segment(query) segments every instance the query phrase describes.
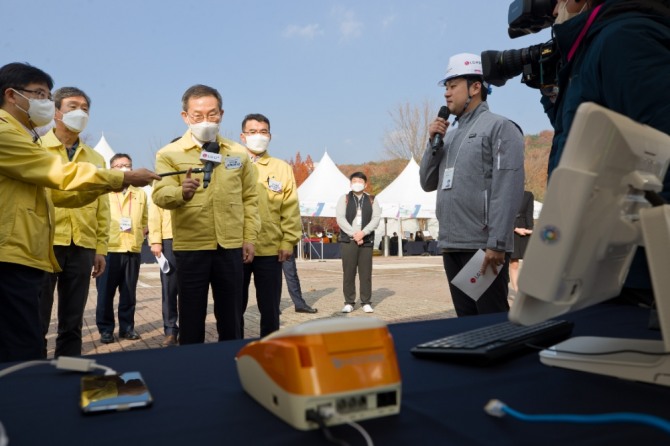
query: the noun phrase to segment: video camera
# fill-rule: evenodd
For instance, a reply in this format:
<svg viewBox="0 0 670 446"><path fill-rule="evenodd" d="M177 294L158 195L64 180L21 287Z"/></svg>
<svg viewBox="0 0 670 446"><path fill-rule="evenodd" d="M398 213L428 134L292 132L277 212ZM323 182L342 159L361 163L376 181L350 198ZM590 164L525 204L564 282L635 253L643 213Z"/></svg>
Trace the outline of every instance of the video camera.
<svg viewBox="0 0 670 446"><path fill-rule="evenodd" d="M532 88L540 89L549 95L554 91L557 84L557 75L559 58L558 51L552 39L548 42L516 50L497 51L493 50L485 51L481 53L484 80L497 87L505 85L506 81L522 73L521 82ZM557 0L514 0L509 6L508 20L509 26L508 33L511 38L516 38L528 34L535 33L552 25L554 21L553 13Z"/></svg>

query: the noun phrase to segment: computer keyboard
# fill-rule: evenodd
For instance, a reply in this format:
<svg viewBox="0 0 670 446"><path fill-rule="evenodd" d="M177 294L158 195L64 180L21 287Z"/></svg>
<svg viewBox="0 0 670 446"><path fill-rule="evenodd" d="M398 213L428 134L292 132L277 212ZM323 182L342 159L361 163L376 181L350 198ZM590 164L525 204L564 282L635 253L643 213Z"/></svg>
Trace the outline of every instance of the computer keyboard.
<svg viewBox="0 0 670 446"><path fill-rule="evenodd" d="M533 349L528 344L546 347L554 344L568 337L572 331L573 323L563 320L549 320L534 325L526 326L516 324L508 321L456 334L417 345L411 349L411 353L420 358L451 360L485 365L501 361Z"/></svg>

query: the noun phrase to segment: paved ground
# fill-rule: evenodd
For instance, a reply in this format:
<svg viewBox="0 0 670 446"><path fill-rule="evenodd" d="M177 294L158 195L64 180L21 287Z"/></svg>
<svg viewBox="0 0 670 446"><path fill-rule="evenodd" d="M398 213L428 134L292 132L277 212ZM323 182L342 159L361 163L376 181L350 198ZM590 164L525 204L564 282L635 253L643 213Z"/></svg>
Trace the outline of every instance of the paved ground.
<svg viewBox="0 0 670 446"><path fill-rule="evenodd" d="M412 256L400 258L394 257L374 257L372 305L376 311L371 315L390 323L408 321L455 317L441 257ZM112 344L101 344L95 323L95 306L97 297L94 280L91 283L88 304L85 312L83 355L152 348L160 348L164 337L161 310L161 291L158 266L153 263L141 267L137 303L135 328L143 338L137 341L120 340ZM315 314L296 313L284 285L281 306L281 327L287 327L317 318L336 317L349 317L339 312L343 306L341 260L312 261L298 261L298 269L305 300L319 311ZM254 298L250 296L250 305L245 315L245 338L259 337L259 315ZM206 342L215 342L217 338L211 297L206 328ZM55 306L48 338L48 356L53 357L56 333ZM351 316L367 316L358 304ZM255 296L252 283L251 296ZM119 304L116 294L115 307Z"/></svg>

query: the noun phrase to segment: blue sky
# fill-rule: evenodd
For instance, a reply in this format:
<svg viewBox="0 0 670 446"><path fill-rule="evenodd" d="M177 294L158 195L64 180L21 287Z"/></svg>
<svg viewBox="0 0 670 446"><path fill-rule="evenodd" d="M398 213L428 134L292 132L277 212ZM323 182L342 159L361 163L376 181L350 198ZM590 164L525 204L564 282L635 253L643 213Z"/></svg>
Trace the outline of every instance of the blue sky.
<svg viewBox="0 0 670 446"><path fill-rule="evenodd" d="M242 1L204 0L196 2L165 0L128 1L62 0L58 2L39 0L26 4L14 0L3 5L3 31L0 42L3 63L21 61L40 67L53 76L57 87L72 85L84 89L92 98L91 117L84 135L93 146L103 133L114 151L132 154L136 166L153 167L155 151L186 130L180 115L182 93L191 85L202 82L221 91L225 113L220 134L238 141L241 121L247 113L263 113L271 119L273 139L269 150L274 156L288 160L298 151L318 161L326 149L337 165L384 160L383 136L393 128L389 113L402 103L421 104L428 99L435 104L435 112L444 103L443 90L435 84L443 77L449 57L456 53L523 48L550 39L549 30L512 40L507 36L507 13L511 0L319 1ZM518 76L489 96L490 109L517 121L528 135L551 128L539 104L539 92L520 83Z"/></svg>

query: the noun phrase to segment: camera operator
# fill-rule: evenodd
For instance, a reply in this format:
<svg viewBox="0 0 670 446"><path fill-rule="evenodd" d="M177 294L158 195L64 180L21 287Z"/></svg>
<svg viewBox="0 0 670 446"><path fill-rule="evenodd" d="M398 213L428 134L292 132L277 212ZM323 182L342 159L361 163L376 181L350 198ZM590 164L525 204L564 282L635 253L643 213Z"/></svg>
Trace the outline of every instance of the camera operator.
<svg viewBox="0 0 670 446"><path fill-rule="evenodd" d="M558 166L577 107L584 102L594 102L639 122L670 134L670 91L667 86L670 69L670 0L558 0L554 10L555 22L553 29L558 50L561 56L561 67L558 73L558 95L553 99L547 95L541 99L555 131L548 166L549 175ZM621 294L625 300L650 304L653 300L650 277L643 249L639 248ZM670 201L670 176L666 175L661 194L666 201Z"/></svg>

